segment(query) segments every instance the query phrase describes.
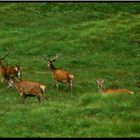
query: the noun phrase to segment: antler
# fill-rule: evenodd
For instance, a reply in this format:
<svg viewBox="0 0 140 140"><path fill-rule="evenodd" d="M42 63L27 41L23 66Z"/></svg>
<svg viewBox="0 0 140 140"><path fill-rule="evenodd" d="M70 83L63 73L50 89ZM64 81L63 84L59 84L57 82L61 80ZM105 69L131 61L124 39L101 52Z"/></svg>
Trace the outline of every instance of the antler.
<svg viewBox="0 0 140 140"><path fill-rule="evenodd" d="M45 60L50 61L54 61L62 54L58 53L57 53L55 57L52 57L50 60L45 54L41 57Z"/></svg>
<svg viewBox="0 0 140 140"><path fill-rule="evenodd" d="M49 58L44 54L43 53L42 59L49 61Z"/></svg>
<svg viewBox="0 0 140 140"><path fill-rule="evenodd" d="M62 53L57 53L55 57L51 58L51 61L53 61L57 59L61 54Z"/></svg>
<svg viewBox="0 0 140 140"><path fill-rule="evenodd" d="M0 59L3 60L9 55L9 49L7 53L8 54L6 54L2 57Z"/></svg>

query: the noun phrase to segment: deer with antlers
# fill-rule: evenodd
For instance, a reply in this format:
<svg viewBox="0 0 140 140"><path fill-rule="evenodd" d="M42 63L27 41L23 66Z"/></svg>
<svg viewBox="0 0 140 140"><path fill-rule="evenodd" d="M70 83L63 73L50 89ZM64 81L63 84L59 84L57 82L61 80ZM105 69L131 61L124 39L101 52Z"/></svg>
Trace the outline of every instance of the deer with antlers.
<svg viewBox="0 0 140 140"><path fill-rule="evenodd" d="M115 94L120 93L129 94L133 94L134 92L127 89L104 89L104 80L103 79L99 79L98 81L97 79L97 82L99 93L104 94Z"/></svg>
<svg viewBox="0 0 140 140"><path fill-rule="evenodd" d="M3 62L5 58L9 55L9 50L4 56L0 58L0 72L2 76L2 78L1 83L2 83L6 80L7 81L11 78L15 78L16 77L20 79L21 79L22 67L21 69L20 65L15 64L15 66L11 66L7 64L8 65L4 65Z"/></svg>
<svg viewBox="0 0 140 140"><path fill-rule="evenodd" d="M6 77L10 78L8 79L13 78L18 77L16 78L21 79L22 69L20 65L21 64L15 64L15 66L6 65L5 69L5 73Z"/></svg>
<svg viewBox="0 0 140 140"><path fill-rule="evenodd" d="M62 54L56 54L56 56L52 58L48 58L45 54L43 57L43 59L47 60L48 64L48 67L51 72L56 84L57 90L58 92L58 82L65 83L63 84L68 84L71 91L73 90L73 85L72 84L74 77L74 75L73 74L62 69L56 68L55 67L53 64L54 61L55 63L55 60Z"/></svg>
<svg viewBox="0 0 140 140"><path fill-rule="evenodd" d="M5 58L9 55L9 50L4 56L0 58L0 73L2 76L1 84L7 77L5 73L5 67L4 63L3 63Z"/></svg>

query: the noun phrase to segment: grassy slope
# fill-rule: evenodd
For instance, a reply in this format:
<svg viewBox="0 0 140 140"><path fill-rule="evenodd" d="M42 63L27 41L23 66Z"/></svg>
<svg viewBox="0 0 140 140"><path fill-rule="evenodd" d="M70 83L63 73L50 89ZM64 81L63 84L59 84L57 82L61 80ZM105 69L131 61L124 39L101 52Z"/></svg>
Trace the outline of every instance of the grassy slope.
<svg viewBox="0 0 140 140"><path fill-rule="evenodd" d="M0 3L0 26L1 30L0 35L0 56L6 52L6 48L9 47L11 51L10 55L6 59L9 64L13 65L20 62L23 68L23 79L27 79L44 83L47 87L46 96L50 97L48 102L43 102L39 104L36 98L27 98L26 103L22 105L20 98L15 89L6 89L4 84L0 85L0 137L140 137L140 122L139 124L140 113L139 102L140 98L140 94L128 95L116 95L102 96L97 93L96 79L101 78L105 78L106 87L116 85L121 88L129 88L137 93L139 90L135 85L136 80L140 80L139 66L140 48L140 4L138 3L82 3L68 4L60 3ZM55 87L50 88L53 81L50 72L48 71L47 66L40 58L44 53L51 57L58 52L62 54L56 62L56 66L70 71L75 75L74 86L74 93L67 92L67 88L60 84L60 90L57 94Z"/></svg>

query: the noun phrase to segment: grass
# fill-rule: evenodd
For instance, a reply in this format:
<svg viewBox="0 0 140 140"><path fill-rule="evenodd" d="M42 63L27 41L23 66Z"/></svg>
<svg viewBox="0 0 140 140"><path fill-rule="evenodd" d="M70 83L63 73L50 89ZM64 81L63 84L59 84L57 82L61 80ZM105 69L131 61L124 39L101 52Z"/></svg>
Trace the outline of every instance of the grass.
<svg viewBox="0 0 140 140"><path fill-rule="evenodd" d="M136 3L79 3L43 3L0 3L0 24L1 28L0 37L0 57L6 53L8 47L10 50L10 55L5 59L11 66L16 63L20 63L23 69L23 79L40 82L46 85L47 89L46 95L50 101L38 103L37 98L28 98L24 104L20 102L20 97L15 88L7 89L5 84L0 84L0 125L0 137L140 137L140 110L139 106L140 94L139 90L135 83L140 80L139 66L140 42L140 24L140 4ZM53 80L50 72L47 67L47 63L40 59L44 53L50 57L55 55L57 52L62 54L55 63L55 66L62 68L71 72L75 75L74 84L74 92L70 93L64 85L60 84L58 94L55 87L51 87ZM105 81L105 86L110 87L115 84L120 88L127 88L132 90L136 93L133 95L113 95L103 96L98 93L96 80L102 77Z"/></svg>

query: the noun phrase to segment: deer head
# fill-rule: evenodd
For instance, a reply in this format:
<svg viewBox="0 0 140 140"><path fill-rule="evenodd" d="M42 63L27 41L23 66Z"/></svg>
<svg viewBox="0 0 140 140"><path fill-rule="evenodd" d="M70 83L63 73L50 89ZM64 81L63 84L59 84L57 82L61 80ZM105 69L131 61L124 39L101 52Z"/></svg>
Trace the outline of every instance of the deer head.
<svg viewBox="0 0 140 140"><path fill-rule="evenodd" d="M15 67L14 68L16 72L16 76L20 79L21 79L22 69L20 65L21 64L15 64Z"/></svg>
<svg viewBox="0 0 140 140"><path fill-rule="evenodd" d="M99 87L103 88L104 82L104 80L103 79L99 79L98 81L97 79L97 83Z"/></svg>
<svg viewBox="0 0 140 140"><path fill-rule="evenodd" d="M48 67L49 69L52 64L52 62L55 62L57 58L62 54L58 53L60 54L57 53L54 57L49 58L45 55L43 55L43 59L48 61Z"/></svg>

